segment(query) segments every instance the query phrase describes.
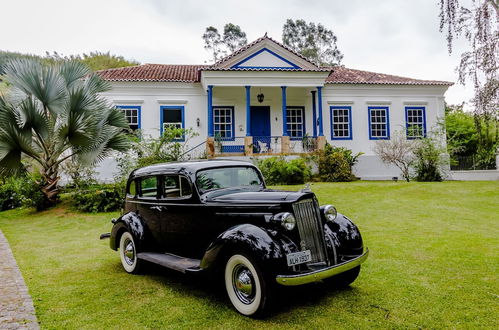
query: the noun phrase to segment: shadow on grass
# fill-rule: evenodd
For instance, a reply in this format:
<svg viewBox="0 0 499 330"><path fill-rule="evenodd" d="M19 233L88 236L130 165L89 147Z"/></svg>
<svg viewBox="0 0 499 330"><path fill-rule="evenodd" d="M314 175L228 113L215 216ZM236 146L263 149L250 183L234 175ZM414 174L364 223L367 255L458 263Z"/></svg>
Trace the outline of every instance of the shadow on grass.
<svg viewBox="0 0 499 330"><path fill-rule="evenodd" d="M151 279L185 295L191 297L207 298L216 303L216 306L225 306L237 313L232 307L231 303L227 296L222 275L214 276L209 276L205 274L185 274L151 263L145 263L140 276L146 276ZM292 287L282 287L276 284L276 289L274 293L273 307L271 313L263 320L271 320L278 317L282 314L291 313L302 308L313 306L322 306L327 298L333 296L339 299L346 299L350 301L357 291L354 287L337 288L328 283L319 282L300 286ZM116 263L116 270L120 272L124 272L120 264ZM355 299L351 302L355 304Z"/></svg>

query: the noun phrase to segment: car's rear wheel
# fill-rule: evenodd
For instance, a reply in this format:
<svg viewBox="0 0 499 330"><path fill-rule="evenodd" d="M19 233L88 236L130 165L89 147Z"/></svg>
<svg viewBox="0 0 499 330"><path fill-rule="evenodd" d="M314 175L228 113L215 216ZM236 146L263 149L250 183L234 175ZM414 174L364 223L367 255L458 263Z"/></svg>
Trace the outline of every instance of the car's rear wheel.
<svg viewBox="0 0 499 330"><path fill-rule="evenodd" d="M242 254L234 254L228 260L225 267L225 285L230 300L237 311L243 315L256 317L264 315L267 312L270 305L270 284L266 280L258 265L249 257Z"/></svg>
<svg viewBox="0 0 499 330"><path fill-rule="evenodd" d="M123 268L129 273L138 273L141 265L141 261L137 257L137 248L133 236L127 231L122 234L120 239L119 252Z"/></svg>

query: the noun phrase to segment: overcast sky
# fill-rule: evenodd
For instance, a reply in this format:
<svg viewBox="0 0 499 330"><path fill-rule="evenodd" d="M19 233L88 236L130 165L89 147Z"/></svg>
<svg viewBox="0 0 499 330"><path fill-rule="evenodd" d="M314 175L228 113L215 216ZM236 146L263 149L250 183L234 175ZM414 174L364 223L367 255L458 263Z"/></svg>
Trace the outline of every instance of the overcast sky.
<svg viewBox="0 0 499 330"><path fill-rule="evenodd" d="M454 55L448 56L445 36L438 31L439 20L437 0L380 0L376 1L356 0L278 0L227 1L221 0L204 1L184 0L86 0L82 1L66 0L0 0L2 31L0 35L0 49L38 54L53 50L66 55L95 51L108 51L144 63L189 64L202 64L209 59L209 54L204 50L201 36L207 26L212 25L220 30L227 21L239 25L247 34L249 43L266 32L274 39L281 41L282 26L287 18L300 19L321 23L335 32L338 37L338 45L344 56L343 63L346 67L423 79L456 81L455 68L459 61L458 55L465 45L462 41L456 46ZM454 104L468 100L472 95L472 89L457 84L448 90L446 97L448 103Z"/></svg>

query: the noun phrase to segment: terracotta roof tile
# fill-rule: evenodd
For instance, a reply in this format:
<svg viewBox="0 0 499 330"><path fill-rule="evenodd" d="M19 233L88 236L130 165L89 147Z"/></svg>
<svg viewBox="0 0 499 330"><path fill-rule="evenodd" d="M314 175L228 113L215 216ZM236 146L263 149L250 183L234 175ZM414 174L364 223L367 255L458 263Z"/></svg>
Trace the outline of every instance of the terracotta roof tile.
<svg viewBox="0 0 499 330"><path fill-rule="evenodd" d="M351 69L340 66L330 68L334 71L326 79L326 84L374 84L397 85L440 85L449 86L454 84L451 82L445 81L423 80L409 78L373 72Z"/></svg>
<svg viewBox="0 0 499 330"><path fill-rule="evenodd" d="M199 82L200 74L199 69L207 67L203 65L176 65L154 64L146 64L142 65L119 68L102 70L96 72L105 80L112 81L139 81L162 82Z"/></svg>
<svg viewBox="0 0 499 330"><path fill-rule="evenodd" d="M183 82L188 83L200 81L200 71L205 70L250 71L269 71L269 69L233 69L215 68L211 66L203 65L177 65L155 64L145 64L143 65L103 70L96 72L104 79L110 81L132 81L167 82ZM434 85L451 86L453 82L428 80L421 80L379 73L357 70L338 66L336 67L320 68L315 71L332 71L330 75L326 78L326 84L372 84L395 85ZM281 71L289 71L285 69L275 69Z"/></svg>

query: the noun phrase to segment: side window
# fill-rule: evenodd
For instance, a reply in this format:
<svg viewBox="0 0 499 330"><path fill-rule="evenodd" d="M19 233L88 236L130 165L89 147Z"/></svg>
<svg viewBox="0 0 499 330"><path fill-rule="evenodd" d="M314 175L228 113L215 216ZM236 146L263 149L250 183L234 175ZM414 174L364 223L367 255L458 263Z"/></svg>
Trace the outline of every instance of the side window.
<svg viewBox="0 0 499 330"><path fill-rule="evenodd" d="M182 198L189 197L192 193L192 189L187 178L177 175L165 175L163 178L163 183L164 189L162 194L164 198Z"/></svg>
<svg viewBox="0 0 499 330"><path fill-rule="evenodd" d="M136 186L135 180L134 180L130 182L128 188L127 193L130 195L135 196L137 195Z"/></svg>
<svg viewBox="0 0 499 330"><path fill-rule="evenodd" d="M140 182L140 188L141 186L140 192L140 196L143 197L156 197L157 195L157 179L155 176L151 177L142 178Z"/></svg>
<svg viewBox="0 0 499 330"><path fill-rule="evenodd" d="M180 181L181 193L182 197L186 197L192 195L192 188L187 178L186 178L182 176L180 177Z"/></svg>

